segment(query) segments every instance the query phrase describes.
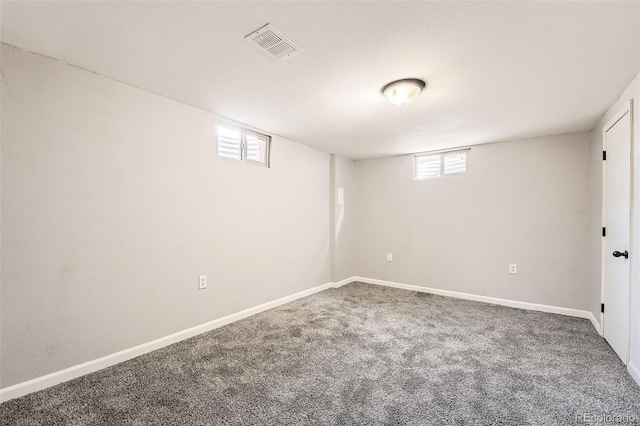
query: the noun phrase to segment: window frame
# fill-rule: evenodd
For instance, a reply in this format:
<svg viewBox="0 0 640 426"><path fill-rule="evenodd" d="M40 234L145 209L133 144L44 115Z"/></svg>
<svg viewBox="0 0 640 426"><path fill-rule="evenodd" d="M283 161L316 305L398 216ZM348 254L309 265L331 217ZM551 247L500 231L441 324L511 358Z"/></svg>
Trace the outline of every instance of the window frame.
<svg viewBox="0 0 640 426"><path fill-rule="evenodd" d="M271 145L271 136L225 122L219 121L216 127L216 142L218 146L218 157L227 160L236 161L258 165L259 165L269 168L271 167L270 161ZM219 128L221 127L240 132L240 141L241 145L240 150L240 158L234 158L222 156L219 153L219 141L220 135ZM247 158L247 134L265 140L265 162L253 160Z"/></svg>
<svg viewBox="0 0 640 426"><path fill-rule="evenodd" d="M249 163L270 167L270 153L271 137L260 133L249 130L243 129L242 136L242 160ZM247 135L251 135L260 139L261 138L265 138L265 161L263 162L249 159L247 155L248 146L247 139Z"/></svg>
<svg viewBox="0 0 640 426"><path fill-rule="evenodd" d="M419 181L433 180L437 179L464 176L470 172L470 155L471 148L460 148L462 149L457 149L442 151L438 151L419 153L413 155L413 181ZM438 157L439 161L439 176L423 177L417 177L417 167L418 159L424 157ZM445 167L444 168L445 157L449 154L455 154L458 153L465 153L465 172L459 173L444 173Z"/></svg>

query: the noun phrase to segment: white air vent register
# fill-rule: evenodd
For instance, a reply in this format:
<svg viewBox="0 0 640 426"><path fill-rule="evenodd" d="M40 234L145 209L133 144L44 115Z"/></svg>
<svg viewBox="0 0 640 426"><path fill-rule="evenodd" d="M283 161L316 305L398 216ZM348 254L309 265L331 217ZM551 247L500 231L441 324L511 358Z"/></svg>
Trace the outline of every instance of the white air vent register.
<svg viewBox="0 0 640 426"><path fill-rule="evenodd" d="M277 58L287 58L303 50L269 24L267 24L244 37L245 39L270 55Z"/></svg>

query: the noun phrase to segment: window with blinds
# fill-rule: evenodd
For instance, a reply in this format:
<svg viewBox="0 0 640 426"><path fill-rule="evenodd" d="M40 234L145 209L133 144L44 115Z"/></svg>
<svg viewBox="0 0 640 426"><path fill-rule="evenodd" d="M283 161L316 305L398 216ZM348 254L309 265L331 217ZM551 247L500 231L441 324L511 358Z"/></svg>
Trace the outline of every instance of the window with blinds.
<svg viewBox="0 0 640 426"><path fill-rule="evenodd" d="M468 149L461 151L455 151L432 154L423 154L414 156L414 180L420 180L436 178L449 175L463 174L468 171L467 163Z"/></svg>
<svg viewBox="0 0 640 426"><path fill-rule="evenodd" d="M269 166L270 137L265 135L227 124L222 123L218 125L218 156L224 158L255 163Z"/></svg>
<svg viewBox="0 0 640 426"><path fill-rule="evenodd" d="M240 130L221 125L218 125L218 156L231 159L240 160L242 159L242 133Z"/></svg>
<svg viewBox="0 0 640 426"><path fill-rule="evenodd" d="M452 153L446 153L441 155L443 159L443 174L446 175L455 174L466 173L467 169L467 152L456 152Z"/></svg>
<svg viewBox="0 0 640 426"><path fill-rule="evenodd" d="M267 154L267 150L269 139L267 136L250 133L245 133L245 139L246 155L245 157L247 161L257 162L259 163L266 164Z"/></svg>

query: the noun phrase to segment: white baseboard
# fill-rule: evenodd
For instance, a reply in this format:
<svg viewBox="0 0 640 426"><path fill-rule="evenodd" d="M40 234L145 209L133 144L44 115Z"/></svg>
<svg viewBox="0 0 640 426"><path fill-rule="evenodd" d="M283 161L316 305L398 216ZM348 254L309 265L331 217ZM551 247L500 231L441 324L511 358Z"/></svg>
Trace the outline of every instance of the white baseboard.
<svg viewBox="0 0 640 426"><path fill-rule="evenodd" d="M637 367L630 361L627 366L628 371L631 376L636 382L640 387L640 369Z"/></svg>
<svg viewBox="0 0 640 426"><path fill-rule="evenodd" d="M353 276L351 277L334 283L334 287L337 288L339 288L343 286L351 283L357 281L359 277Z"/></svg>
<svg viewBox="0 0 640 426"><path fill-rule="evenodd" d="M531 303L471 294L438 289L399 283L369 278L355 276L340 282L340 287L351 282L361 282L407 290L421 292L475 301L495 304L510 307L564 315L581 318L589 319L600 336L603 336L603 330L601 325L592 312L588 311ZM628 372L636 382L640 386L640 370L630 361L627 366Z"/></svg>
<svg viewBox="0 0 640 426"><path fill-rule="evenodd" d="M223 326L290 302L330 288L338 288L355 281L396 288L494 304L523 309L553 313L589 319L600 335L602 328L591 312L545 305L496 298L418 286L362 277L354 276L334 283L328 283L241 311L134 347L21 383L0 389L0 403L12 399L59 384L108 367L197 335ZM631 375L640 385L640 371L630 362L628 368Z"/></svg>
<svg viewBox="0 0 640 426"><path fill-rule="evenodd" d="M602 327L600 323L593 314L592 312L589 312L590 315L589 318L592 324L600 336L603 336L603 332Z"/></svg>
<svg viewBox="0 0 640 426"><path fill-rule="evenodd" d="M425 287L399 283L362 277L353 277L352 280L366 283L379 285L401 289L457 298L500 305L510 307L552 313L581 318L589 319L593 322L595 318L591 320L592 314L588 311L524 302L510 300L478 295Z"/></svg>
<svg viewBox="0 0 640 426"><path fill-rule="evenodd" d="M0 402L6 401L59 384L108 367L197 335L223 326L290 302L334 287L336 283L328 283L287 296L190 328L137 346L46 375L7 387L0 390Z"/></svg>

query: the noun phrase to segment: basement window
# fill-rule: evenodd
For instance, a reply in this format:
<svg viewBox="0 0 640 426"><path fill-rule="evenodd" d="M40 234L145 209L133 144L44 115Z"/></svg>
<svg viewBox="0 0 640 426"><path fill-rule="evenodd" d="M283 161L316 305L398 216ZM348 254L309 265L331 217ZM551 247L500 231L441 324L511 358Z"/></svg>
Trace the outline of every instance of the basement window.
<svg viewBox="0 0 640 426"><path fill-rule="evenodd" d="M450 175L466 174L468 170L467 163L469 149L452 151L431 154L422 154L414 156L414 180L421 180L437 178Z"/></svg>
<svg viewBox="0 0 640 426"><path fill-rule="evenodd" d="M259 164L269 167L270 142L271 140L270 136L265 135L246 129L224 123L220 123L217 128L218 132L218 156L223 158Z"/></svg>

